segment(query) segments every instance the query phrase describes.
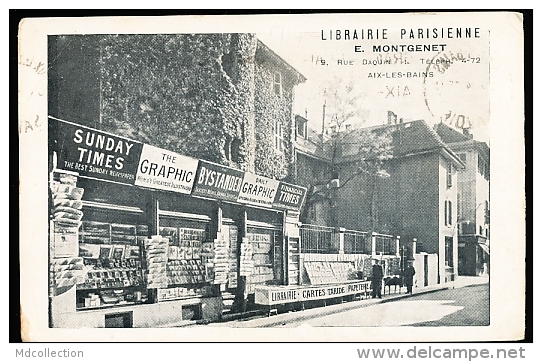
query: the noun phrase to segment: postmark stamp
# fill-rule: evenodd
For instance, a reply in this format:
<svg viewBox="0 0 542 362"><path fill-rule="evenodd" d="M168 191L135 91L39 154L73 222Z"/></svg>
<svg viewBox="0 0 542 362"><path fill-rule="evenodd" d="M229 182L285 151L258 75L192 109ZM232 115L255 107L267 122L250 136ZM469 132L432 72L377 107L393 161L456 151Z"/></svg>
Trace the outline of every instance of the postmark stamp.
<svg viewBox="0 0 542 362"><path fill-rule="evenodd" d="M480 48L477 53L458 51L440 52L431 58L419 60L426 66L426 72L433 74L432 78L424 77L424 102L431 115L446 124L461 129L479 128L487 125L489 120L489 66L484 49Z"/></svg>

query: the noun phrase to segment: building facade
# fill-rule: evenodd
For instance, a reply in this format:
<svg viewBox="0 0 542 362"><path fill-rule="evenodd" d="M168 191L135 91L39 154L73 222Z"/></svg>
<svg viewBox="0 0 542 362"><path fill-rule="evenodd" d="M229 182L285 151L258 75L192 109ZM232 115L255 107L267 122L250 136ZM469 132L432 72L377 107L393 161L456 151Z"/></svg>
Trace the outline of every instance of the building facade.
<svg viewBox="0 0 542 362"><path fill-rule="evenodd" d="M441 138L458 156L466 166L458 172L458 192L457 199L459 251L459 275L477 275L488 272L489 264L490 224L490 205L489 200L490 192L490 151L487 143L474 140L467 128L463 132L459 132L440 122L434 128Z"/></svg>
<svg viewBox="0 0 542 362"><path fill-rule="evenodd" d="M295 118L294 169L294 182L303 185L308 188L308 196L302 209L300 219L303 223L333 227L337 227L336 213L332 211L336 206L336 202L335 195L329 190L328 186L333 177L333 172L329 140L329 137L323 134L319 134L308 126L308 119L297 114Z"/></svg>
<svg viewBox="0 0 542 362"><path fill-rule="evenodd" d="M457 170L463 167L461 161L430 127L422 120L374 127L371 132L391 131L393 156L383 164L386 174L382 176L363 173L339 190L339 222L346 227L399 235L404 246L408 246L412 240L416 239L416 251L438 255L437 279L440 283L453 280L458 274L458 243L456 222L457 218ZM355 143L357 136L355 132L343 144L341 164L342 172L348 174L352 172L353 162L357 157Z"/></svg>
<svg viewBox="0 0 542 362"><path fill-rule="evenodd" d="M324 175L324 187L334 200L328 203L328 209L333 215L329 219L334 221L333 226L379 234L400 236L401 246L412 250L414 244L418 253L435 254L439 257L435 265L419 264L425 269L433 269L427 274L431 280L424 280L425 285L450 281L458 275L458 231L456 223L457 217L458 169L463 168L463 163L426 122L420 120L345 131L343 135L335 136L335 143L327 147L315 144L311 150L306 145L306 140L298 142L299 153L311 155L314 161L316 153L324 149L324 157L318 157L319 165L312 161L313 167L306 167L306 175L327 162L329 174ZM381 170L366 168L359 150L368 138L386 134L389 139L390 154L383 161ZM305 184L318 184L317 176ZM332 178L338 178L334 186L329 188ZM311 187L308 194L308 200L315 191ZM374 141L386 144L385 138L379 141Z"/></svg>
<svg viewBox="0 0 542 362"><path fill-rule="evenodd" d="M254 288L264 285L283 285L289 282L285 241L285 234L294 232L306 189L286 182L291 175L293 155L291 144L293 87L306 79L251 34L115 35L55 36L49 39L49 61L50 218L50 324L54 327L144 327L179 325L190 320L219 320L225 312L244 312L254 307Z"/></svg>
<svg viewBox="0 0 542 362"><path fill-rule="evenodd" d="M305 77L283 60L252 34L168 34L162 35L107 35L57 36L49 38L49 58L51 66L49 106L49 115L97 129L118 134L192 157L196 157L243 170L256 171L259 175L281 179L289 178L293 156L291 135L294 127L292 108L295 85L305 81Z"/></svg>

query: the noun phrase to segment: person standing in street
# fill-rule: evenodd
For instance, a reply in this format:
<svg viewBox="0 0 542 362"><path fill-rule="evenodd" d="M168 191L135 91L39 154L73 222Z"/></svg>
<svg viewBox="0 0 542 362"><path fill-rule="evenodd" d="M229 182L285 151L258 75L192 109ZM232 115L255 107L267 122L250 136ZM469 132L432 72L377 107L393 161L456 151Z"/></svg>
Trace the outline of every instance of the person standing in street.
<svg viewBox="0 0 542 362"><path fill-rule="evenodd" d="M379 297L377 298L382 298L381 294L382 288L383 271L381 265L379 265L379 262L376 258L372 268L372 297L374 298Z"/></svg>
<svg viewBox="0 0 542 362"><path fill-rule="evenodd" d="M412 260L408 260L404 272L405 284L407 288L407 294L412 294L413 278L415 274L415 269L413 266L413 264Z"/></svg>

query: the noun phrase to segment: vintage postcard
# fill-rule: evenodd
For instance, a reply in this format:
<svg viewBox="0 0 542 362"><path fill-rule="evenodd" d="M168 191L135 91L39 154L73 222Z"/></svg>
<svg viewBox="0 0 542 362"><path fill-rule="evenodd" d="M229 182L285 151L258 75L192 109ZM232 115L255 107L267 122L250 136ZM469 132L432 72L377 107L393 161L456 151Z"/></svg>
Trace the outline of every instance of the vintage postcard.
<svg viewBox="0 0 542 362"><path fill-rule="evenodd" d="M132 17L28 18L21 21L19 31L20 244L22 337L24 341L281 342L429 342L521 340L525 332L525 239L523 19L519 12L437 12L433 13L374 13Z"/></svg>

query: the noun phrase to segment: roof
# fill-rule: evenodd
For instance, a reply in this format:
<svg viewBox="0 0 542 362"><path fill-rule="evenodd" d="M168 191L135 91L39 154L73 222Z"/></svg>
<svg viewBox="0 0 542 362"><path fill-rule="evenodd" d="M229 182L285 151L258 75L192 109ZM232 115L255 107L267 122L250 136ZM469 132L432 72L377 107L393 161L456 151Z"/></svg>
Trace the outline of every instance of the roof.
<svg viewBox="0 0 542 362"><path fill-rule="evenodd" d="M395 158L436 151L443 152L446 157L452 160L460 166L464 166L457 156L431 127L423 120L414 121L390 125L382 125L371 127L357 129L348 133L341 142L344 146L349 144L354 145L358 143L358 139L365 132L378 132L391 131L393 139L393 157ZM348 161L353 156L343 156L342 161Z"/></svg>
<svg viewBox="0 0 542 362"><path fill-rule="evenodd" d="M434 130L423 120L420 120L411 122L399 124L394 134L394 155L398 156L412 154L440 148L447 148L445 144Z"/></svg>
<svg viewBox="0 0 542 362"><path fill-rule="evenodd" d="M466 135L456 130L441 122L434 125L434 129L435 131L445 143L449 143L462 142L472 139L472 135Z"/></svg>
<svg viewBox="0 0 542 362"><path fill-rule="evenodd" d="M370 127L357 129L348 134L343 140L344 144L352 143L356 143L359 136L368 131L379 133L386 131L391 131L393 139L394 156L399 156L431 150L438 148L446 148L445 144L440 138L436 132L429 127L425 121L421 120L408 122L391 125L381 125Z"/></svg>
<svg viewBox="0 0 542 362"><path fill-rule="evenodd" d="M295 80L296 83L303 83L308 79L304 75L297 70L278 55L266 45L258 39L257 46L257 52L261 52L264 56L274 62L278 66L282 68L288 72L293 77L289 79Z"/></svg>
<svg viewBox="0 0 542 362"><path fill-rule="evenodd" d="M306 139L301 137L296 138L295 146L296 150L301 152L307 155L320 159L324 161L331 162L331 144L325 141L329 138L320 134L315 130L307 126L307 135ZM324 142L321 141L324 137Z"/></svg>
<svg viewBox="0 0 542 362"><path fill-rule="evenodd" d="M472 134L464 134L443 123L439 123L434 126L434 130L447 145L450 148L455 151L467 149L471 149L476 148L479 153L489 161L489 146L484 142L474 140Z"/></svg>

